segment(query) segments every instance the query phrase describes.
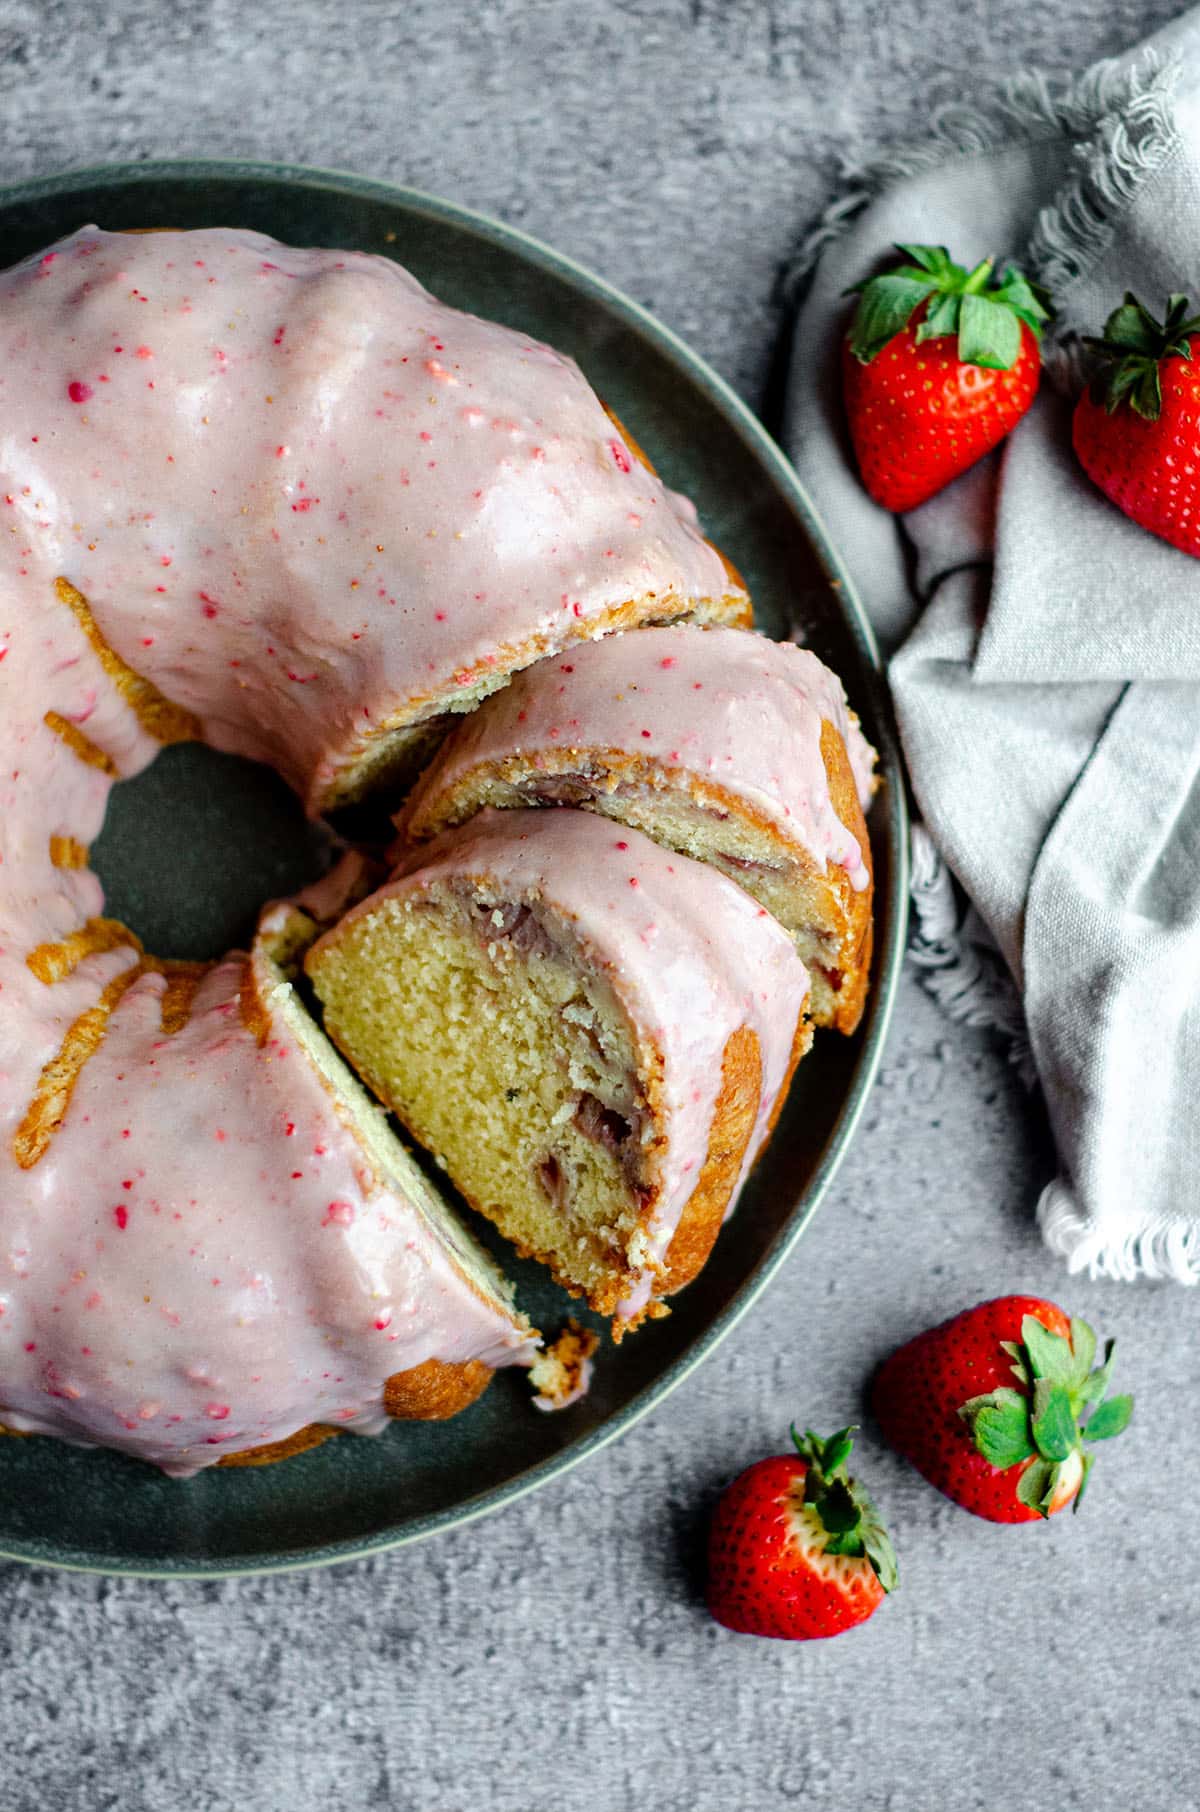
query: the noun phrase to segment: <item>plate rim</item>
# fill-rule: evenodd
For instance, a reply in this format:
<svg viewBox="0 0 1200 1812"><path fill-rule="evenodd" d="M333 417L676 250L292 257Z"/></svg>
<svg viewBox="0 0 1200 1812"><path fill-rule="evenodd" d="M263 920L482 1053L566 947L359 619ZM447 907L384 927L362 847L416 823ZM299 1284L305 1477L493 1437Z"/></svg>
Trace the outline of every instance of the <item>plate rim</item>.
<svg viewBox="0 0 1200 1812"><path fill-rule="evenodd" d="M652 1412L718 1348L768 1288L819 1209L853 1141L879 1068L895 1006L909 918L909 816L903 770L876 637L840 552L800 477L768 430L728 382L669 325L596 272L524 230L469 206L429 192L338 168L260 159L182 158L85 165L0 185L0 223L10 207L64 194L83 186L126 188L154 180L194 180L220 176L347 192L470 228L486 239L507 244L528 260L568 277L657 345L689 382L698 383L760 460L798 515L863 656L879 738L885 790L884 826L892 864L892 893L886 919L878 922L877 974L862 1045L837 1125L805 1195L731 1302L668 1368L600 1426L505 1482L447 1508L426 1513L400 1529L265 1559L258 1555L212 1567L180 1561L123 1564L65 1549L63 1558L9 1547L0 1536L0 1560L64 1572L139 1579L216 1580L294 1573L351 1563L395 1550L497 1513L591 1458Z"/></svg>

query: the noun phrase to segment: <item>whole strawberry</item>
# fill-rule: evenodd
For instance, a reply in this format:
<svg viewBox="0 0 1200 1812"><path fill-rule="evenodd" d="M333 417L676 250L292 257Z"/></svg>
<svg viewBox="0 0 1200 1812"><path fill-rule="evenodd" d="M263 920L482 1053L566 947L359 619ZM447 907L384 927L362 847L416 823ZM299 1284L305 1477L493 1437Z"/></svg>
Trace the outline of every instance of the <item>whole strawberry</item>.
<svg viewBox="0 0 1200 1812"><path fill-rule="evenodd" d="M1073 420L1073 445L1084 471L1112 502L1138 525L1194 557L1200 557L1200 370L1191 363L1190 336L1200 332L1200 316L1192 316L1186 296L1170 296L1164 322L1158 322L1130 293L1108 319L1103 338L1085 340L1099 365L1094 379L1077 404Z"/></svg>
<svg viewBox="0 0 1200 1812"><path fill-rule="evenodd" d="M864 1491L845 1471L855 1429L845 1428L825 1441L808 1431L802 1439L791 1429L796 1454L770 1457L749 1467L727 1488L714 1513L709 1542L708 1607L716 1620L737 1632L788 1639L812 1639L836 1635L870 1617L898 1579L895 1556L889 1539Z"/></svg>
<svg viewBox="0 0 1200 1812"><path fill-rule="evenodd" d="M923 503L999 444L1031 406L1040 382L1040 330L1051 315L1046 294L1010 265L996 281L990 259L969 270L953 262L943 246L899 245L902 262L857 286L858 304L843 346L843 389L852 440L865 488L883 508L900 513Z"/></svg>
<svg viewBox="0 0 1200 1812"><path fill-rule="evenodd" d="M1089 1325L1041 1298L1010 1296L983 1303L916 1337L892 1355L875 1376L872 1405L887 1440L951 1500L980 1517L999 1522L1022 1522L1048 1517L1073 1499L1078 1509L1093 1459L1083 1445L1121 1433L1134 1407L1130 1396L1106 1397L1115 1343L1107 1343L1103 1365L1093 1370L1097 1339Z"/></svg>

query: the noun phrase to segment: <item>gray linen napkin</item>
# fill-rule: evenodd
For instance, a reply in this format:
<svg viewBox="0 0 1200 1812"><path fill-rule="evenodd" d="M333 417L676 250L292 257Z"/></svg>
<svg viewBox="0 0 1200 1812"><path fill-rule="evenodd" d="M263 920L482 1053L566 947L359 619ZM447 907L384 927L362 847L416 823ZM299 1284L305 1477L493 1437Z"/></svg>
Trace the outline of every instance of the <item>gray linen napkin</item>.
<svg viewBox="0 0 1200 1812"><path fill-rule="evenodd" d="M808 290L796 324L785 441L858 585L886 654L903 746L924 824L914 850L919 927L913 950L939 996L956 1016L1020 1031L1021 1014L979 948L994 940L1021 995L1030 1056L1048 1103L1062 1170L1037 1207L1045 1238L1076 1271L1200 1279L1200 562L1137 530L1089 485L1071 454L1072 335L1096 331L1129 287L1156 310L1172 290L1200 300L1200 8L1137 51L1064 83L1022 75L992 105L939 115L933 143L857 174L806 244L799 273ZM988 254L1016 260L1053 291L1060 315L1047 354L1051 380L1004 448L898 525L858 485L840 413L837 343L847 318L843 290L869 272L893 241L945 243L968 266ZM955 925L943 857L974 905L965 927Z"/></svg>

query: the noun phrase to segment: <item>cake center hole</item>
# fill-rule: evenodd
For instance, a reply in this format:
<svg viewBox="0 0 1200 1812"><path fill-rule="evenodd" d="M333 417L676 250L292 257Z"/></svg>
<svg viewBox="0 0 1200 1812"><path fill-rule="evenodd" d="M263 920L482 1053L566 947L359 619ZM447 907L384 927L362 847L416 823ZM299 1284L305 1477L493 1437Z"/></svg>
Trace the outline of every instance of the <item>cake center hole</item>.
<svg viewBox="0 0 1200 1812"><path fill-rule="evenodd" d="M248 948L260 907L268 900L289 894L318 878L328 866L330 839L327 829L306 819L298 799L278 776L262 765L216 752L196 742L167 746L143 773L114 787L102 831L91 849L91 865L105 889L105 913L126 923L156 956L193 960L216 959L232 947Z"/></svg>

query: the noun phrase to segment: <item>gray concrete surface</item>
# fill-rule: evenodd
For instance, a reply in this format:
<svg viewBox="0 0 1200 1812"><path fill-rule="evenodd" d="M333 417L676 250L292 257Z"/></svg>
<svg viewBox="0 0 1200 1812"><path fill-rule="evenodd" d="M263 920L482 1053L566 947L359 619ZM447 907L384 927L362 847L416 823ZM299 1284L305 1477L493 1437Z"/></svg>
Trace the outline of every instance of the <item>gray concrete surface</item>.
<svg viewBox="0 0 1200 1812"><path fill-rule="evenodd" d="M885 1812L1004 1812L1031 1804L1103 1812L1191 1812L1200 1799L1194 1516L1200 1508L1191 1354L1197 1297L1178 1288L1069 1284L1032 1232L1030 1209L1050 1165L1040 1118L989 1036L951 1028L909 980L865 1125L827 1205L765 1302L666 1406L585 1468L501 1516L415 1550L322 1574L220 1585L118 1582L0 1568L0 1812L291 1812L367 1805L402 1812L527 1812L565 1803L582 1812L653 1804L661 1812L762 1812L803 1802ZM662 315L769 413L777 266L836 184L836 157L918 133L929 105L1025 61L1062 68L1126 46L1179 10L1167 0L1010 1L836 0L631 0L317 5L314 0L85 5L76 0L4 0L0 7L3 172L15 176L108 159L170 154L248 154L338 165L430 188L517 222L599 269ZM856 1413L868 1368L894 1341L967 1300L1021 1287L1062 1295L1121 1342L1123 1383L1139 1392L1139 1418L1099 1465L1084 1515L1010 1532L964 1518L865 1435L860 1459L893 1524L904 1587L867 1628L828 1645L783 1645L732 1637L707 1620L697 1586L704 1518L723 1479L779 1442L794 1415L828 1426Z"/></svg>

